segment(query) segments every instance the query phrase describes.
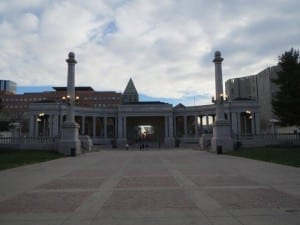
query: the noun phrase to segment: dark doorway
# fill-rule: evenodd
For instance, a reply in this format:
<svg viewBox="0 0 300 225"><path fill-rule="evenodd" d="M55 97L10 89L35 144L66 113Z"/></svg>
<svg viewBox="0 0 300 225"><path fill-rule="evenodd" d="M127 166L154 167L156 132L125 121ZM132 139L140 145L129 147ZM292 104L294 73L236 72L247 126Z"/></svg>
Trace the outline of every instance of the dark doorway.
<svg viewBox="0 0 300 225"><path fill-rule="evenodd" d="M145 117L139 116L141 117L127 117L126 126L127 139L128 143L132 145L141 143L145 143L150 145L154 143L160 143L164 140L165 134L165 117L159 116L154 116L150 117L146 116Z"/></svg>

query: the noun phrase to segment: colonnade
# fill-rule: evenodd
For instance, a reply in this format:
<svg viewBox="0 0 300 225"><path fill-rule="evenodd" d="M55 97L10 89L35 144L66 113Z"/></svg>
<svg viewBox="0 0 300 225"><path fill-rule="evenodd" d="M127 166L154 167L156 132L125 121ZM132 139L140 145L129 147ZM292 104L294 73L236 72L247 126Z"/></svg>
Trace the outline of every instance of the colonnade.
<svg viewBox="0 0 300 225"><path fill-rule="evenodd" d="M120 111L116 108L111 110L101 111L91 108L85 108L75 111L75 121L80 125L79 132L80 135L87 135L91 137L95 143L102 143L103 141L107 143L112 139L122 139L124 143L130 135L128 129L129 126L133 126L132 123L136 118L138 122L148 121L157 127L157 133L160 139L189 138L199 138L204 133L211 133L215 119L215 108L210 106L206 108L200 107L187 107L178 109L170 107L168 110L161 110L158 105L157 111L149 112L146 107L136 112L134 108L126 111ZM49 104L37 106L33 110L29 112L30 119L29 124L29 136L34 137L43 136L47 136L51 137L60 136L61 132L61 126L65 118L66 110L60 106L53 104L52 108ZM230 120L231 132L232 135L239 134L258 134L260 130L260 121L258 108L252 107L248 107L244 104L242 107L231 104L235 107L228 108L225 112L225 119ZM139 125L147 125L145 124L136 124ZM131 124L127 123L131 120Z"/></svg>
<svg viewBox="0 0 300 225"><path fill-rule="evenodd" d="M116 127L116 117L108 116L83 115L82 115L75 115L75 121L80 125L79 131L80 135L88 135L92 138L114 138L118 135ZM60 136L61 129L61 125L66 118L66 116L57 114L44 114L43 118L38 114L31 115L29 123L30 123L29 131L29 135L33 137L40 136L49 136L51 137Z"/></svg>
<svg viewBox="0 0 300 225"><path fill-rule="evenodd" d="M175 134L173 134L177 137L196 137L201 136L202 133L212 132L212 125L215 120L215 115L213 114L196 115L192 115L186 114L188 115L180 115L175 117L174 123L175 129Z"/></svg>

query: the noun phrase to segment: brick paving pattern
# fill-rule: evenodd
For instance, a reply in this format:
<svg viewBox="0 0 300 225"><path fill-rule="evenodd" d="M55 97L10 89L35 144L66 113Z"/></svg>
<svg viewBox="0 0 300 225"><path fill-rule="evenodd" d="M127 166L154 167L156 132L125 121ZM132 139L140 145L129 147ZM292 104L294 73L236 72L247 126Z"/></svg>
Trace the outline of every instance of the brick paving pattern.
<svg viewBox="0 0 300 225"><path fill-rule="evenodd" d="M268 188L258 188L256 189L230 189L214 190L212 189L208 190L209 195L218 201L223 207L228 208L233 208L237 209L242 208L246 209L247 208L300 208L300 198L296 198L284 193Z"/></svg>
<svg viewBox="0 0 300 225"><path fill-rule="evenodd" d="M103 181L103 179L88 179L80 178L74 179L57 179L50 182L37 187L37 189L94 189L99 188Z"/></svg>
<svg viewBox="0 0 300 225"><path fill-rule="evenodd" d="M103 170L97 169L92 169L88 170L80 170L74 171L64 176L64 177L69 178L102 178L111 176L117 170L101 169Z"/></svg>
<svg viewBox="0 0 300 225"><path fill-rule="evenodd" d="M136 210L138 209L149 210L166 209L171 208L186 209L191 209L196 208L195 204L190 200L185 195L182 190L141 190L135 191L125 190L117 191L119 190L113 192L109 199L104 203L104 208L117 209L121 210L124 209Z"/></svg>
<svg viewBox="0 0 300 225"><path fill-rule="evenodd" d="M73 212L87 197L91 195L91 192L48 192L50 193L42 192L38 193L37 191L33 193L24 193L1 202L0 203L0 213L46 213L69 212Z"/></svg>
<svg viewBox="0 0 300 225"><path fill-rule="evenodd" d="M118 183L117 188L126 188L133 187L137 188L142 187L178 187L178 185L176 181L173 177L169 176L147 176L145 177L126 177L122 178L120 182Z"/></svg>
<svg viewBox="0 0 300 225"><path fill-rule="evenodd" d="M112 150L90 153L77 157L70 157L40 164L22 167L4 171L0 171L0 225L28 224L49 225L94 225L98 224L113 225L133 225L137 224L150 225L242 225L298 225L300 220L300 169L252 160L185 149L186 150L142 151L116 151Z"/></svg>
<svg viewBox="0 0 300 225"><path fill-rule="evenodd" d="M244 177L238 176L232 176L220 175L214 176L208 175L206 175L201 176L189 176L190 179L196 184L201 187L202 186L245 186L258 185L258 183L250 180Z"/></svg>

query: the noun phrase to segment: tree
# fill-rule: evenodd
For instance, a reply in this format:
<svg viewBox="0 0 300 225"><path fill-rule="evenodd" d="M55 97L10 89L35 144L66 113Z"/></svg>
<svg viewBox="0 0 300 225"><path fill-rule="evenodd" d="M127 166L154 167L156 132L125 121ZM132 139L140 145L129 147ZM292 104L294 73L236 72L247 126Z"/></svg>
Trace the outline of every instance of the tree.
<svg viewBox="0 0 300 225"><path fill-rule="evenodd" d="M279 90L275 95L272 101L273 111L275 115L277 115L282 125L300 125L300 65L299 50L292 49L283 53L279 58L278 67L279 65L279 70L277 73L278 78L271 80L278 86Z"/></svg>

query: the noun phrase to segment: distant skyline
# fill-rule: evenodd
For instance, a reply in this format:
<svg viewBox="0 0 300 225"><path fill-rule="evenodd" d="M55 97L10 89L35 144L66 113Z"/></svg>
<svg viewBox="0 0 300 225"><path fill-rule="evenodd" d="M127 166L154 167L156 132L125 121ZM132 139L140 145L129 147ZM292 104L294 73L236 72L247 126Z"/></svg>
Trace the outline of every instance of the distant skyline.
<svg viewBox="0 0 300 225"><path fill-rule="evenodd" d="M92 86L96 91L109 90L122 92L131 76L140 95L146 98L168 100L189 105L209 104L211 98L214 94L214 66L212 61L215 50L220 50L224 58L223 67L223 82L230 78L256 74L266 68L277 64L278 56L291 48L300 49L300 19L299 15L300 1L296 0L283 1L279 0L228 1L216 0L209 1L201 0L154 0L150 1L138 0L21 0L12 0L8 1L0 1L0 79L15 81L19 87L66 86L67 66L65 60L70 51L75 52L78 63L76 67L76 86Z"/></svg>

